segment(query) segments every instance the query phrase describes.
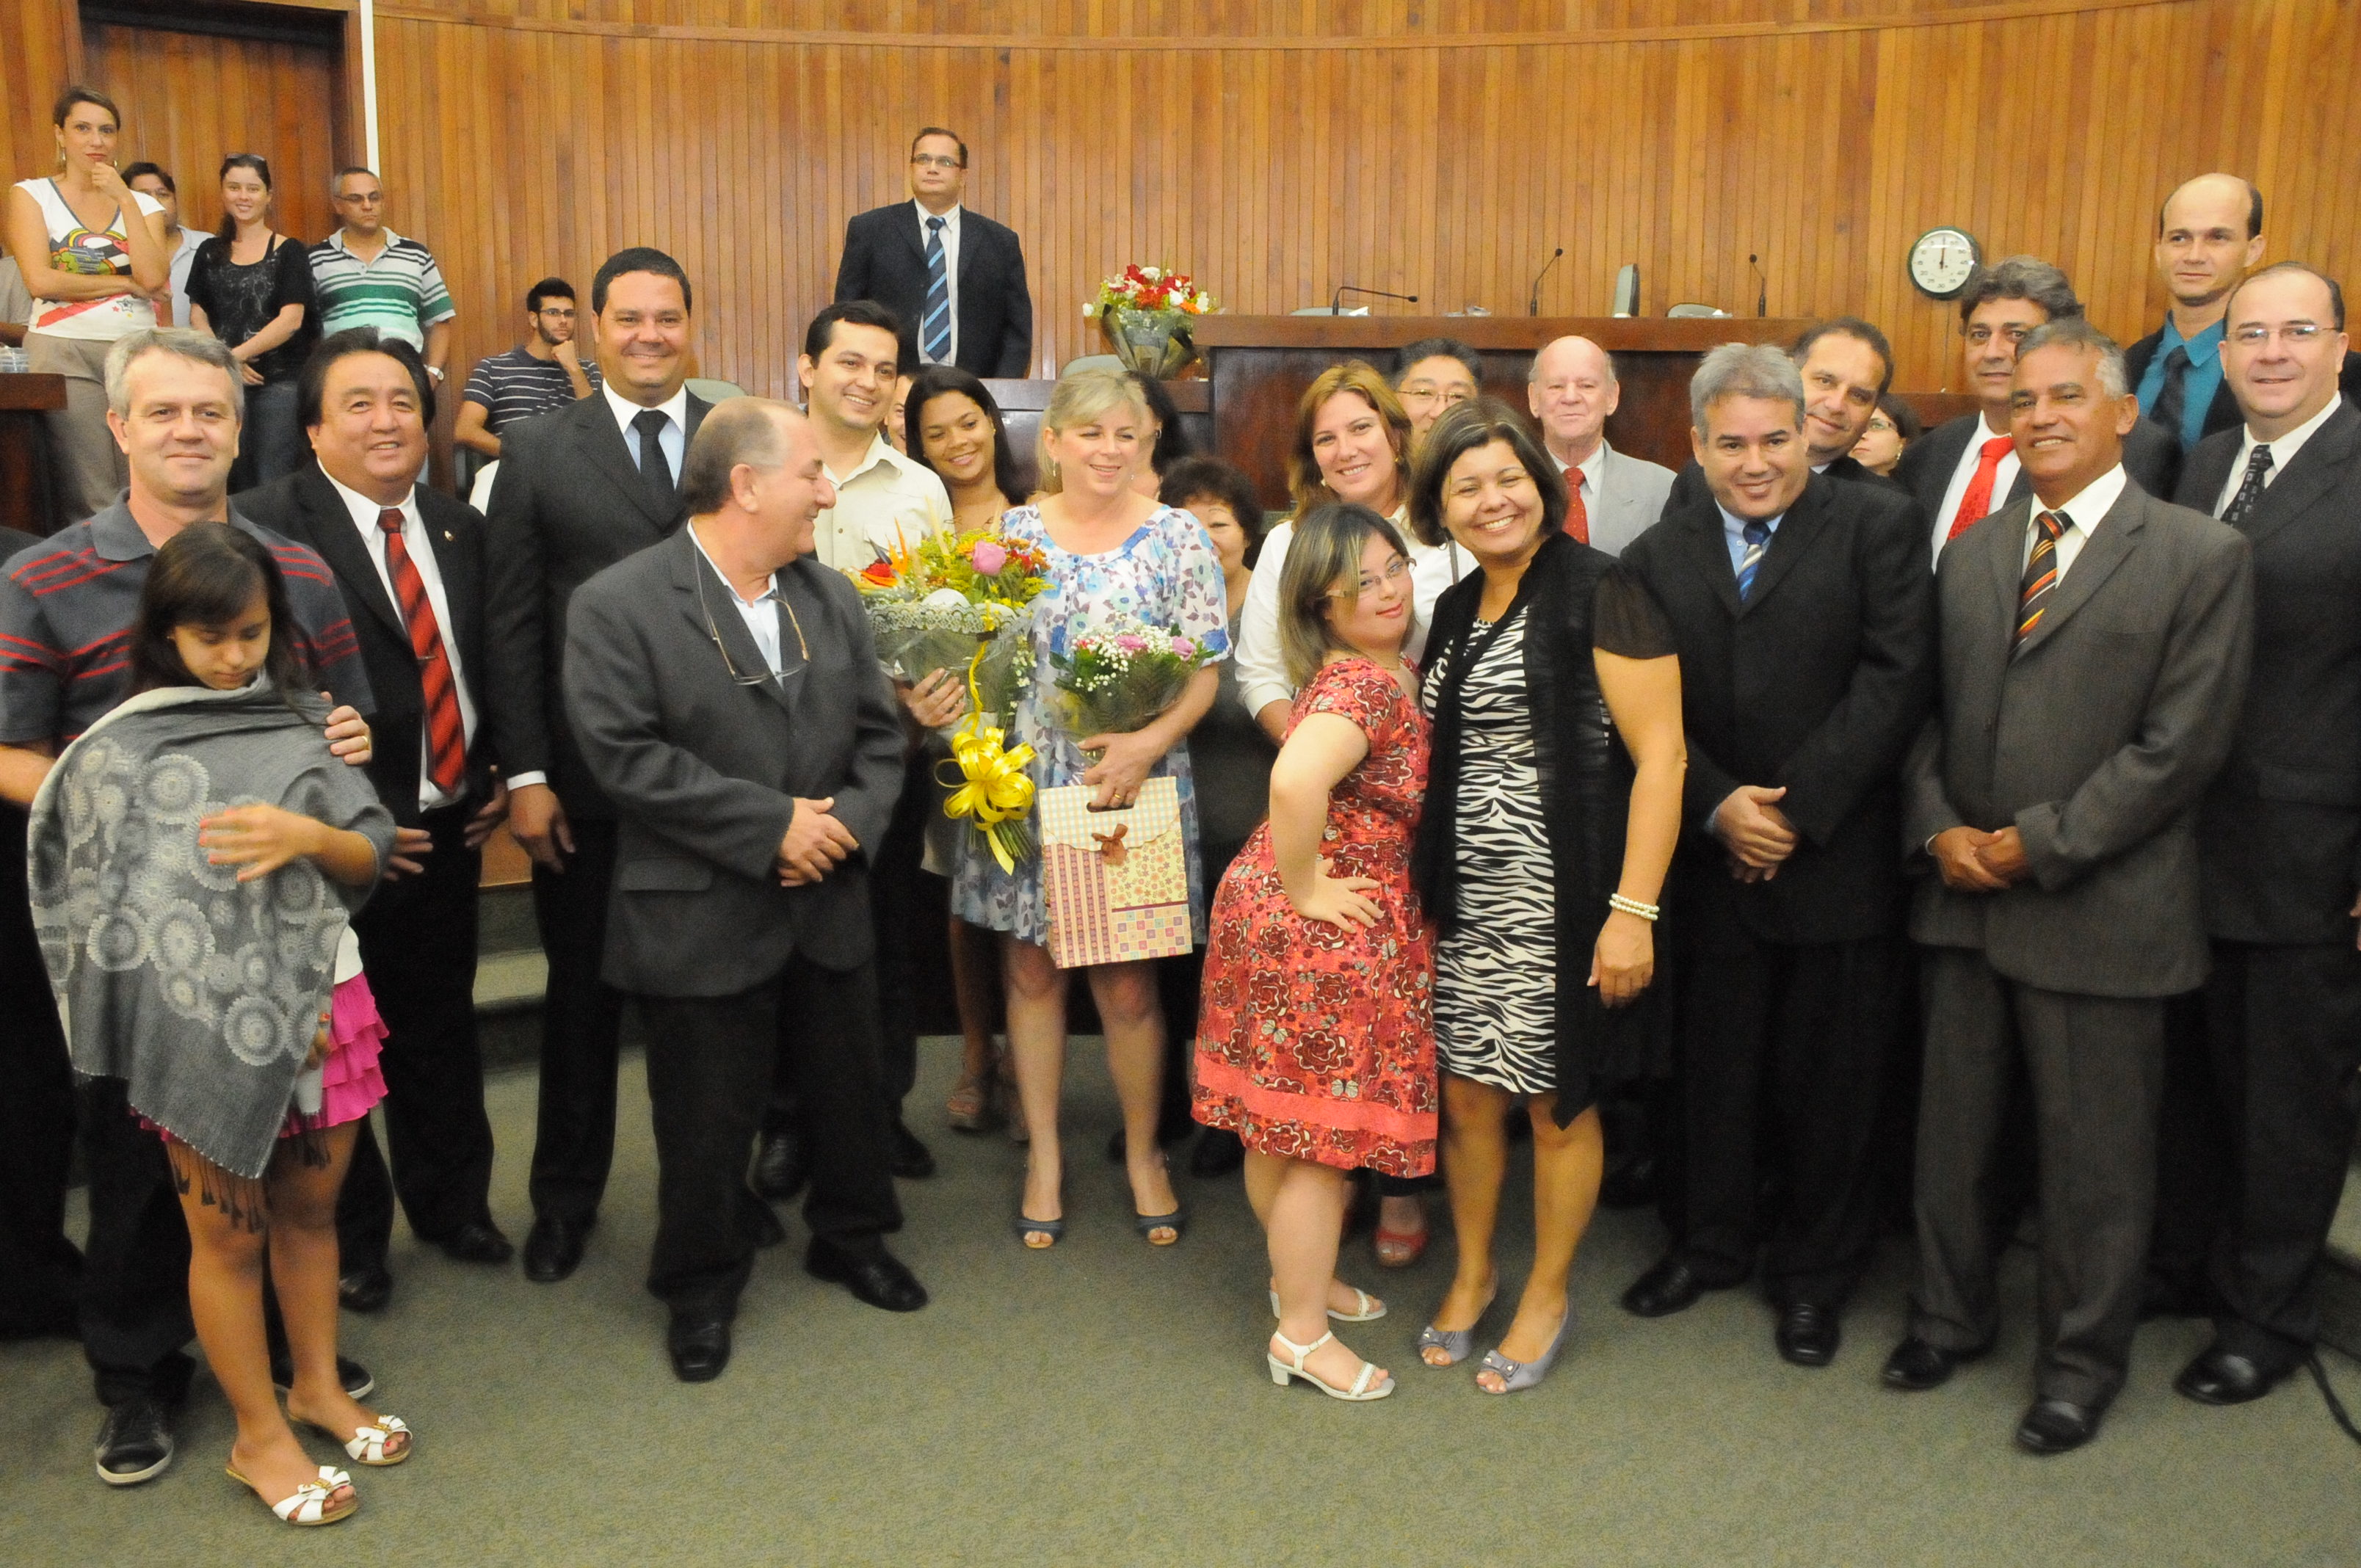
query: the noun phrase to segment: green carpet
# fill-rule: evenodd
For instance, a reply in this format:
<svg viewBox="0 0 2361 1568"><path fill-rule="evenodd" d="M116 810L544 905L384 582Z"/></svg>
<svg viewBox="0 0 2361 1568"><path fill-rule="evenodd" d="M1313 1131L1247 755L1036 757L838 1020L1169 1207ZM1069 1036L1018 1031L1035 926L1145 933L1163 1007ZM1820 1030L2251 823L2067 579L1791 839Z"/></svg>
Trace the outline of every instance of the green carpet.
<svg viewBox="0 0 2361 1568"><path fill-rule="evenodd" d="M1388 1295L1394 1314L1346 1337L1398 1374L1396 1397L1361 1408L1268 1382L1261 1243L1235 1181L1180 1184L1197 1217L1180 1247L1152 1251L1132 1232L1120 1170L1100 1158L1113 1101L1095 1046L1078 1047L1069 1090L1069 1240L1049 1255L1027 1254L1007 1231L1022 1156L1004 1140L941 1130L953 1046L932 1040L910 1118L943 1163L938 1179L903 1185L909 1225L895 1245L936 1295L920 1314L884 1315L800 1272L801 1234L759 1261L725 1377L694 1388L673 1380L662 1347L663 1310L640 1287L653 1226L653 1163L640 1069L627 1062L618 1160L606 1213L581 1273L551 1288L396 1241L397 1296L381 1317L347 1320L346 1348L379 1376L379 1403L417 1430L419 1457L398 1471L355 1470L364 1508L329 1531L291 1531L221 1473L232 1430L218 1391L201 1376L166 1476L117 1493L94 1479L89 1447L100 1418L74 1345L0 1345L0 1563L16 1566L369 1561L372 1564L1343 1563L2340 1565L2361 1563L2361 1453L2334 1430L2307 1380L2240 1409L2202 1410L2169 1390L2203 1325L2167 1321L2142 1331L2131 1383L2092 1449L2047 1462L2017 1453L2008 1435L2028 1393L2030 1254L2010 1255L2007 1328L1997 1354L1930 1395L1890 1394L1875 1375L1901 1324L1907 1247L1894 1243L1847 1320L1848 1342L1833 1368L1803 1372L1772 1354L1768 1310L1744 1291L1718 1294L1678 1318L1643 1323L1613 1302L1660 1245L1652 1217L1602 1214L1576 1271L1580 1328L1557 1372L1537 1391L1498 1400L1419 1363L1411 1346L1448 1272L1447 1241L1405 1275L1377 1271L1358 1243L1345 1274ZM494 1080L490 1105L502 1152L494 1210L522 1241L534 1079L520 1072ZM2361 1405L2361 1372L2331 1357L2349 1401Z"/></svg>

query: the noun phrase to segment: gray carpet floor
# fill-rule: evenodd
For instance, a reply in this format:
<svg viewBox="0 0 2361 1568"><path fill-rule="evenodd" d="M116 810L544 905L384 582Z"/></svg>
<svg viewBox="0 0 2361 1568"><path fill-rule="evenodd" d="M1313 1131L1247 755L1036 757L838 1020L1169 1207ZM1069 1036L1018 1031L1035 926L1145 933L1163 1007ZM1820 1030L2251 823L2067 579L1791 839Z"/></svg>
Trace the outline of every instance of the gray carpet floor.
<svg viewBox="0 0 2361 1568"><path fill-rule="evenodd" d="M2237 1410L2201 1410L2169 1390L2203 1325L2169 1321L2142 1330L2131 1384L2090 1450L2047 1462L2017 1453L2008 1436L2028 1391L2030 1255L2019 1248L2007 1264L2008 1326L1997 1354L1930 1395L1892 1395L1876 1374L1901 1325L1908 1248L1893 1243L1848 1319L1846 1347L1831 1369L1799 1371L1772 1354L1768 1310L1744 1290L1718 1294L1680 1317L1643 1323L1613 1304L1661 1243L1652 1217L1602 1213L1576 1267L1580 1327L1565 1361L1539 1390L1499 1400L1475 1391L1468 1372L1424 1369L1411 1346L1449 1270L1447 1240L1406 1274L1377 1271L1357 1243L1345 1273L1388 1296L1393 1315L1347 1334L1401 1381L1394 1398L1358 1408L1268 1382L1260 1238L1235 1181L1181 1184L1196 1220L1180 1246L1152 1251L1132 1232L1121 1172L1098 1156L1115 1113L1102 1060L1081 1044L1070 1084L1069 1240L1049 1255L1025 1253L1007 1230L1022 1156L1004 1139L944 1132L939 1108L955 1063L951 1041L931 1041L910 1118L942 1160L939 1178L903 1186L909 1224L895 1245L936 1296L920 1314L880 1314L800 1272L800 1239L760 1259L724 1378L691 1388L669 1376L660 1308L640 1287L653 1225L653 1160L639 1065L627 1061L618 1161L606 1212L583 1270L555 1288L450 1260L397 1236L398 1295L381 1317L346 1320L346 1348L379 1376L379 1405L413 1424L419 1454L397 1471L355 1471L365 1502L357 1519L325 1531L291 1531L221 1474L233 1430L217 1389L201 1375L167 1475L120 1493L99 1486L89 1455L98 1415L76 1347L60 1342L0 1346L0 1563L17 1565L367 1561L392 1564L1250 1563L2351 1564L2361 1562L2361 1453L2337 1432L2305 1380ZM527 1071L494 1080L498 1217L522 1240L534 1081ZM2331 1371L2361 1404L2361 1370L2332 1355Z"/></svg>

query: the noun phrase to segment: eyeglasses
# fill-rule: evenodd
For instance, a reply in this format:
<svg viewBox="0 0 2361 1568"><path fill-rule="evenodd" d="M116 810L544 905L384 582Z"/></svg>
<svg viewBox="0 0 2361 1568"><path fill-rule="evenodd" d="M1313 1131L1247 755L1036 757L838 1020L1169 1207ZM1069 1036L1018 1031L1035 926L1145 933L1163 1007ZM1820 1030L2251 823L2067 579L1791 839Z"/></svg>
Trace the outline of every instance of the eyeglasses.
<svg viewBox="0 0 2361 1568"><path fill-rule="evenodd" d="M1398 554L1393 556L1379 576L1374 577L1367 574L1360 574L1356 580L1356 594L1365 596L1376 591L1382 584L1389 585L1399 583L1411 570L1411 565L1407 559Z"/></svg>
<svg viewBox="0 0 2361 1568"><path fill-rule="evenodd" d="M911 157L912 165L945 170L950 170L963 167L959 159L949 156L917 154Z"/></svg>
<svg viewBox="0 0 2361 1568"><path fill-rule="evenodd" d="M2258 323L2250 323L2240 326L2230 335L2242 345L2258 347L2266 344L2275 335L2291 345L2308 345L2323 336L2327 330L2317 323L2299 322L2274 327Z"/></svg>
<svg viewBox="0 0 2361 1568"><path fill-rule="evenodd" d="M1472 389L1456 384L1443 388L1428 382L1411 382L1399 389L1399 398L1404 401L1416 401L1422 404L1439 400L1450 404L1464 402L1473 395Z"/></svg>
<svg viewBox="0 0 2361 1568"><path fill-rule="evenodd" d="M706 599L703 571L696 576L696 591L709 637L719 652L732 684L741 687L753 687L803 674L810 663L808 645L792 605L785 597L774 590L772 596L785 613L796 638L801 663L792 670L745 674L738 671L719 633Z"/></svg>

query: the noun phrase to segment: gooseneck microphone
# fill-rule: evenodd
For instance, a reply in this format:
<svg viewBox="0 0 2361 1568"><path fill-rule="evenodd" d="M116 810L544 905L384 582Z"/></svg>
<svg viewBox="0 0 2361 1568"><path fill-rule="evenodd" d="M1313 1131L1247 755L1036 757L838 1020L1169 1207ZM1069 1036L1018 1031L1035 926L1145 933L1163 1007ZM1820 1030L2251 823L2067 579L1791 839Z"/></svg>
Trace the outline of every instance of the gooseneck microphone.
<svg viewBox="0 0 2361 1568"><path fill-rule="evenodd" d="M1534 279L1529 299L1529 316L1538 316L1539 291L1543 281L1548 272L1564 255L1564 248L1560 247L1554 250L1552 257Z"/></svg>
<svg viewBox="0 0 2361 1568"><path fill-rule="evenodd" d="M1750 264L1757 272L1759 280L1758 302L1758 318L1767 317L1767 280L1759 265L1756 254L1751 252L1748 258Z"/></svg>
<svg viewBox="0 0 2361 1568"><path fill-rule="evenodd" d="M1341 314L1341 298L1344 293L1352 292L1417 303L1419 297L1415 294L1404 294L1348 284L1340 284L1332 297L1331 315Z"/></svg>

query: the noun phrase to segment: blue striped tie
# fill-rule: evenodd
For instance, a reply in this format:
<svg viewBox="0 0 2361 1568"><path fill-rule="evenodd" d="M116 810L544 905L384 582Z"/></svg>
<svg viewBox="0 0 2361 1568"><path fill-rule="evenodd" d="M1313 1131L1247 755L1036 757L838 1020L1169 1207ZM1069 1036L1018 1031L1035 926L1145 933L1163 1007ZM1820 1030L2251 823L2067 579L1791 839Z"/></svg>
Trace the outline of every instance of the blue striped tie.
<svg viewBox="0 0 2361 1568"><path fill-rule="evenodd" d="M931 215L926 220L929 232L925 253L928 280L920 338L923 355L928 361L941 363L948 359L951 326L950 312L947 265L941 235L946 220L940 215Z"/></svg>
<svg viewBox="0 0 2361 1568"><path fill-rule="evenodd" d="M1770 529L1762 521L1747 521L1742 523L1742 538L1745 547L1744 554L1737 567L1737 580L1740 598L1743 603L1749 598L1771 536Z"/></svg>

